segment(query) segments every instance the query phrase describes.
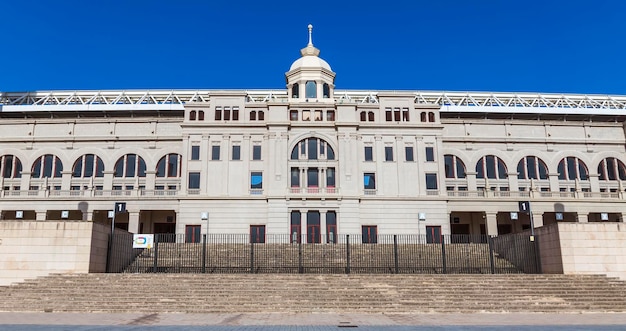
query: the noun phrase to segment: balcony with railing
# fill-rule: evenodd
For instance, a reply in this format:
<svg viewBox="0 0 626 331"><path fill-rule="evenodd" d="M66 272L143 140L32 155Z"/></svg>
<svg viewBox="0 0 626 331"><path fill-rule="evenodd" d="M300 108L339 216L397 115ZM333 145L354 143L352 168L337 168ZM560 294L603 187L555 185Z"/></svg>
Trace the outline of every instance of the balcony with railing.
<svg viewBox="0 0 626 331"><path fill-rule="evenodd" d="M622 200L626 199L626 192L597 192L575 191L493 191L489 190L463 191L450 190L446 192L449 198L468 199L490 199L494 198L527 199L531 198L534 199L559 200L582 199L609 199Z"/></svg>
<svg viewBox="0 0 626 331"><path fill-rule="evenodd" d="M86 198L127 197L150 198L166 198L175 197L180 194L178 190L146 190L142 189L124 190L100 190L93 189L71 190L52 190L47 189L43 190L0 190L0 197L5 198L70 198L68 199L77 198L83 199Z"/></svg>

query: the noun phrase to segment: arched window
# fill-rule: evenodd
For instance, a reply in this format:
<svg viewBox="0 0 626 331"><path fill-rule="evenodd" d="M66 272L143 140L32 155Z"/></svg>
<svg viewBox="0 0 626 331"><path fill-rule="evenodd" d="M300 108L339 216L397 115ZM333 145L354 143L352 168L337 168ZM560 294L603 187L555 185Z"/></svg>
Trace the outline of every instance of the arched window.
<svg viewBox="0 0 626 331"><path fill-rule="evenodd" d="M317 98L317 91L316 82L314 81L307 81L305 87L305 97L308 98Z"/></svg>
<svg viewBox="0 0 626 331"><path fill-rule="evenodd" d="M21 178L22 166L21 162L18 158L13 155L3 155L0 159L0 172L3 178L7 179L16 178Z"/></svg>
<svg viewBox="0 0 626 331"><path fill-rule="evenodd" d="M292 98L299 98L299 85L298 83L294 83L292 87Z"/></svg>
<svg viewBox="0 0 626 331"><path fill-rule="evenodd" d="M317 160L319 159L334 160L335 158L334 150L331 147L325 140L317 138L307 138L300 141L293 149L291 155L291 160Z"/></svg>
<svg viewBox="0 0 626 331"><path fill-rule="evenodd" d="M256 120L256 111L250 111L250 120L252 121Z"/></svg>
<svg viewBox="0 0 626 331"><path fill-rule="evenodd" d="M374 122L374 113L375 112L372 111L368 112L368 121Z"/></svg>
<svg viewBox="0 0 626 331"><path fill-rule="evenodd" d="M517 166L518 179L527 179L525 180L534 179L541 179L543 180L548 179L548 172L547 167L543 161L539 158L535 156L527 156L520 160Z"/></svg>
<svg viewBox="0 0 626 331"><path fill-rule="evenodd" d="M425 112L421 112L420 115L420 121L423 122L427 122L427 113Z"/></svg>
<svg viewBox="0 0 626 331"><path fill-rule="evenodd" d="M444 155L445 171L446 178L466 178L466 172L464 163L459 158L454 155Z"/></svg>
<svg viewBox="0 0 626 331"><path fill-rule="evenodd" d="M560 180L574 180L578 179L581 180L588 180L589 177L587 168L584 162L575 157L566 157L559 162L557 170Z"/></svg>
<svg viewBox="0 0 626 331"><path fill-rule="evenodd" d="M262 120L260 121L264 120L264 111L258 111L258 120Z"/></svg>
<svg viewBox="0 0 626 331"><path fill-rule="evenodd" d="M55 155L48 154L40 157L35 161L32 167L32 178L58 178L62 177L63 166L61 160Z"/></svg>
<svg viewBox="0 0 626 331"><path fill-rule="evenodd" d="M180 165L182 157L180 155L172 153L165 156L160 159L157 165L156 172L156 177L180 177L181 173L181 167Z"/></svg>
<svg viewBox="0 0 626 331"><path fill-rule="evenodd" d="M364 122L366 121L367 113L368 112L362 111L360 114L360 121Z"/></svg>
<svg viewBox="0 0 626 331"><path fill-rule="evenodd" d="M623 162L613 157L609 157L601 161L598 167L599 180L626 180L626 168Z"/></svg>
<svg viewBox="0 0 626 331"><path fill-rule="evenodd" d="M329 84L325 83L323 85L323 98L330 98L330 89Z"/></svg>
<svg viewBox="0 0 626 331"><path fill-rule="evenodd" d="M192 121L196 120L196 112L197 111L194 110L190 111L189 115L189 119Z"/></svg>
<svg viewBox="0 0 626 331"><path fill-rule="evenodd" d="M115 165L114 177L145 177L146 167L145 161L139 156L135 154L127 154L118 159Z"/></svg>
<svg viewBox="0 0 626 331"><path fill-rule="evenodd" d="M203 121L204 119L204 111L200 110L199 112L198 110L198 120Z"/></svg>
<svg viewBox="0 0 626 331"><path fill-rule="evenodd" d="M428 122L435 122L435 116L434 112L429 112L428 115Z"/></svg>
<svg viewBox="0 0 626 331"><path fill-rule="evenodd" d="M476 163L476 178L483 179L481 178L498 179L504 179L508 178L507 170L505 165L503 161L496 156L492 155L488 155L483 157Z"/></svg>
<svg viewBox="0 0 626 331"><path fill-rule="evenodd" d="M100 177L104 177L103 170L104 172L104 166L103 162L99 157L92 154L85 154L76 160L73 166L72 175L74 177L81 178Z"/></svg>

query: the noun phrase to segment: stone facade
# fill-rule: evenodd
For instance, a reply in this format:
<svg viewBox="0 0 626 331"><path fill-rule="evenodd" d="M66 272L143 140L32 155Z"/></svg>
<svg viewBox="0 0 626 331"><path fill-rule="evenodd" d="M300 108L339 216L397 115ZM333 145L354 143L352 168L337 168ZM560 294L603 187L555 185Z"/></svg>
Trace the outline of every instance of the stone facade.
<svg viewBox="0 0 626 331"><path fill-rule="evenodd" d="M455 108L440 100L425 100L412 91L335 91L335 74L310 43L286 73L287 89L280 91L220 91L178 92L194 95L184 102L170 96L154 102L149 91L116 92L91 93L87 101L79 98L82 92L50 92L38 102L10 103L31 94L11 99L11 93L3 94L0 116L1 214L3 220L111 222L108 212L116 201L127 202L127 211L116 215L115 224L132 232L187 234L187 240L196 240L199 233L302 234L313 233L312 241L335 234L498 234L519 232L530 228L530 214L518 213L518 201L531 201L534 227L556 223L623 222L626 204L623 182L626 178L624 108L599 111L593 107L570 110L554 104L553 108L525 105L501 107L469 104ZM49 92L32 92L33 97ZM134 97L141 92L147 97Z"/></svg>

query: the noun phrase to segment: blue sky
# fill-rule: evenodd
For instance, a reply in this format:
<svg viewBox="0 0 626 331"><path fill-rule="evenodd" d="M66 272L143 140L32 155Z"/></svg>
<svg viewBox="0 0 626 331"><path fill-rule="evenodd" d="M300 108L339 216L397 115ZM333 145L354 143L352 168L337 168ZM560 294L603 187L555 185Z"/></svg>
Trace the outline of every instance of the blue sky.
<svg viewBox="0 0 626 331"><path fill-rule="evenodd" d="M542 1L484 0L462 1L439 0L421 1L244 1L137 0L115 1L56 1L0 0L0 62L0 91L18 91L80 89L284 89L284 74L307 42L307 24L314 24L313 41L336 73L336 88L342 89L553 92L560 93L606 94L626 94L626 1Z"/></svg>

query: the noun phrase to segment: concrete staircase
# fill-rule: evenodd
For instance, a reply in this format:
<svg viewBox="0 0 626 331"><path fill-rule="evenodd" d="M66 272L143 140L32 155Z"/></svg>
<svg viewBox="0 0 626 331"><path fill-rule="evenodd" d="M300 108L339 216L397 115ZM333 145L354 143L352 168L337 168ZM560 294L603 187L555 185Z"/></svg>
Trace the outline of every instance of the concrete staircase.
<svg viewBox="0 0 626 331"><path fill-rule="evenodd" d="M626 282L598 275L527 275L523 274L505 275L394 275L372 274L350 275L276 274L127 274L70 274L49 276L7 287L0 287L0 311L59 312L120 312L153 313L173 312L188 313L300 312L413 313L444 312L470 313L481 312L626 312Z"/></svg>

